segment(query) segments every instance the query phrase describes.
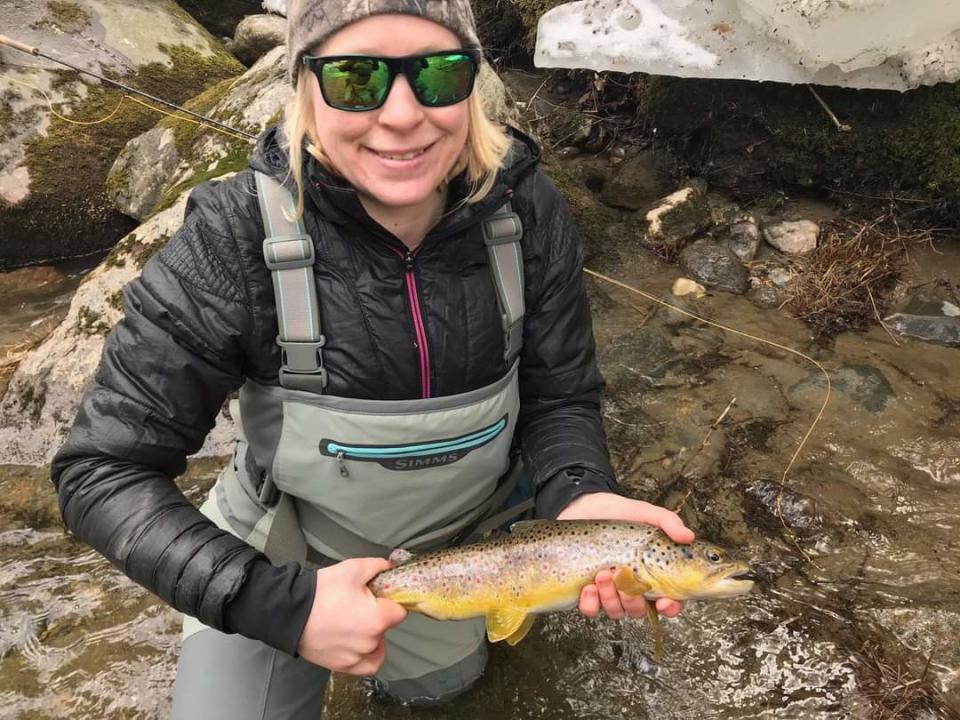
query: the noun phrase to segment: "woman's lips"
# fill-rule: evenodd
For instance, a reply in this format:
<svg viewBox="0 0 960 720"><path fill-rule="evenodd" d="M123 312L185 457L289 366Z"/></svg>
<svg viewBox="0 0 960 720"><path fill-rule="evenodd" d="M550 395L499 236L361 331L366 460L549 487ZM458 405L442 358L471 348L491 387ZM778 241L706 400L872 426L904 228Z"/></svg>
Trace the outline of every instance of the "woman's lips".
<svg viewBox="0 0 960 720"><path fill-rule="evenodd" d="M426 163L436 143L432 143L415 151L409 151L405 153L384 153L370 148L366 148L377 161L380 164L386 168L401 170L410 170L418 168Z"/></svg>

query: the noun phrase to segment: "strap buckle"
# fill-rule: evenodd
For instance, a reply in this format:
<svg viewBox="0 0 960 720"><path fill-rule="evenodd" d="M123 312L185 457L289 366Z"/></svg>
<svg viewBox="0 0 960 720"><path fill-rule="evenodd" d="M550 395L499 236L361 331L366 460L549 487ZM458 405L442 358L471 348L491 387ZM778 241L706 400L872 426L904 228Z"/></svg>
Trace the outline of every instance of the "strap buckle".
<svg viewBox="0 0 960 720"><path fill-rule="evenodd" d="M281 350L281 369L290 373L305 374L315 374L319 372L325 375L321 351L326 342L325 336L321 335L318 341L286 341L279 337L276 341Z"/></svg>
<svg viewBox="0 0 960 720"><path fill-rule="evenodd" d="M519 242L523 236L523 226L518 214L512 211L509 202L492 216L482 221L481 225L485 244L491 246Z"/></svg>
<svg viewBox="0 0 960 720"><path fill-rule="evenodd" d="M306 234L296 234L294 235L283 235L268 237L263 242L263 254L267 268L271 271L278 271L310 267L315 264L315 252L312 238Z"/></svg>

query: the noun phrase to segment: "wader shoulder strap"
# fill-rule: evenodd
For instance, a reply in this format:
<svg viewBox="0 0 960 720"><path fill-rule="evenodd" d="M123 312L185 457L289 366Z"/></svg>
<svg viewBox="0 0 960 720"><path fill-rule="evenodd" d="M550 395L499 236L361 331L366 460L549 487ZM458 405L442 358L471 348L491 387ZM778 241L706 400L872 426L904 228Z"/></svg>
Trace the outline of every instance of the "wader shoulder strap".
<svg viewBox="0 0 960 720"><path fill-rule="evenodd" d="M510 367L522 348L523 320L525 314L523 261L520 241L523 234L522 223L508 201L492 216L482 221L481 226L496 290L504 334L504 355L507 366Z"/></svg>
<svg viewBox="0 0 960 720"><path fill-rule="evenodd" d="M323 393L327 384L327 374L323 365L322 350L325 340L321 331L319 305L314 274L315 254L312 238L306 233L302 218L290 219L295 212L290 192L276 180L260 172L255 172L260 208L265 230L263 249L264 260L272 275L279 329L277 343L281 349L280 385L286 388Z"/></svg>

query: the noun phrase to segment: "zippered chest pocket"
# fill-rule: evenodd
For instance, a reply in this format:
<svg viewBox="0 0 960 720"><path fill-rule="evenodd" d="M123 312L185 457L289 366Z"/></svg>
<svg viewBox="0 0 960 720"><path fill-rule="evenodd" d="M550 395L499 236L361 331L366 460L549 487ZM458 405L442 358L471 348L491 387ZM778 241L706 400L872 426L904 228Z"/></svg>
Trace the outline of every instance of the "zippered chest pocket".
<svg viewBox="0 0 960 720"><path fill-rule="evenodd" d="M407 471L444 466L458 462L471 452L494 441L505 431L509 424L509 414L505 415L496 422L477 431L429 442L414 442L397 445L368 445L351 443L325 438L319 442L320 454L337 460L341 476L349 476L347 461L372 462L390 471Z"/></svg>

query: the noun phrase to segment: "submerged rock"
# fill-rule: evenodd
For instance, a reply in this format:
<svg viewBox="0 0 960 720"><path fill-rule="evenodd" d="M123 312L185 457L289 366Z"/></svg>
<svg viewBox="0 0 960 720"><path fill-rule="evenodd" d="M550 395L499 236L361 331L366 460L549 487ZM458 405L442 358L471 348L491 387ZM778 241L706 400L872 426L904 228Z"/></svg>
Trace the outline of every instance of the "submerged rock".
<svg viewBox="0 0 960 720"><path fill-rule="evenodd" d="M898 313L887 317L884 321L889 327L899 334L920 340L950 347L960 347L960 317L944 315L937 316L931 315L917 315Z"/></svg>
<svg viewBox="0 0 960 720"><path fill-rule="evenodd" d="M745 267L731 250L708 239L694 242L680 253L680 266L688 274L708 287L742 295L747 290L749 276Z"/></svg>

